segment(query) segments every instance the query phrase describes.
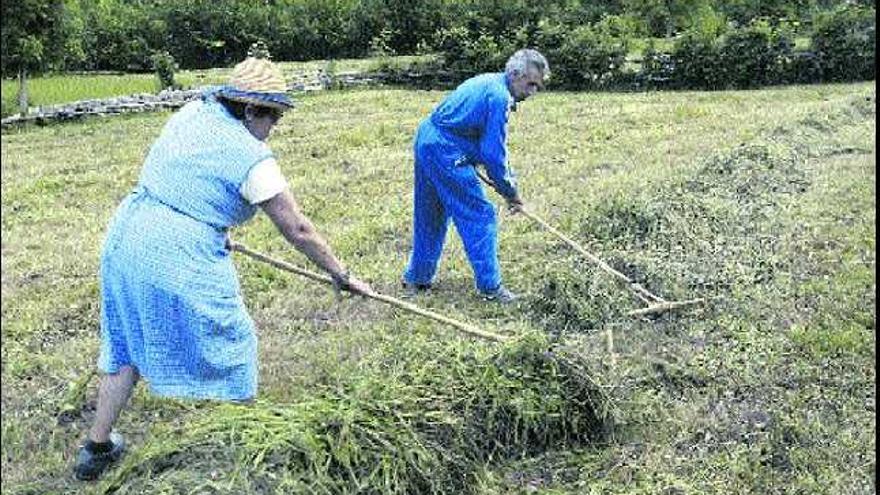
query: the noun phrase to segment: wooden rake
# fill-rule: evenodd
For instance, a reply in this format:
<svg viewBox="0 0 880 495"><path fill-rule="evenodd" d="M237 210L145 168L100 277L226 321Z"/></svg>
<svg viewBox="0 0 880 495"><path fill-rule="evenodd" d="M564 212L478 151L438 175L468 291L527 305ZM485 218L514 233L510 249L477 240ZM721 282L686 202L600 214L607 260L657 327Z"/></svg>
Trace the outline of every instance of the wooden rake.
<svg viewBox="0 0 880 495"><path fill-rule="evenodd" d="M413 304L385 295L377 293L361 294L368 298L380 301L418 315L432 319L449 325L464 333L481 338L498 342L509 341L509 337L482 330L474 326L419 307ZM230 249L283 270L301 275L316 281L333 285L333 280L329 277L270 257L264 254L254 251L240 243L230 242Z"/></svg>
<svg viewBox="0 0 880 495"><path fill-rule="evenodd" d="M628 312L628 316L637 317L649 315L705 303L705 298L700 298L678 301L669 301L649 291L644 287L606 263L588 251L579 244L524 207L520 207L522 214L537 223L546 230L564 242L570 247L603 270L622 282L642 301L648 306ZM476 169L478 176L488 185L495 189L494 183L480 170Z"/></svg>

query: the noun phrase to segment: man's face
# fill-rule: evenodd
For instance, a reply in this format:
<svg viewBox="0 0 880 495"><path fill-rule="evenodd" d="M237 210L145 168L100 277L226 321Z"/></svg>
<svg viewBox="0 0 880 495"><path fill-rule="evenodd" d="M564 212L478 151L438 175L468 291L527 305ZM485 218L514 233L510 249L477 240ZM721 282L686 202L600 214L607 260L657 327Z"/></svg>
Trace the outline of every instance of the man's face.
<svg viewBox="0 0 880 495"><path fill-rule="evenodd" d="M544 88L543 79L543 72L532 66L529 66L525 74L521 74L511 81L511 93L517 103L525 100Z"/></svg>

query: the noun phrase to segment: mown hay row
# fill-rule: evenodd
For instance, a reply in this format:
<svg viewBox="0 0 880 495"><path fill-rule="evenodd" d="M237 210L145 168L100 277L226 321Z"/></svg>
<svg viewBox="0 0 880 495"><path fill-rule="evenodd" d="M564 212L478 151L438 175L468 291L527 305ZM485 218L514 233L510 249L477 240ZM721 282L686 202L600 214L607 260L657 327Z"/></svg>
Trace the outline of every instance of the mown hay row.
<svg viewBox="0 0 880 495"><path fill-rule="evenodd" d="M779 206L795 200L813 186L813 176L807 162L823 156L866 151L816 144L824 141L820 137L834 128L855 124L874 117L874 93L867 95L854 95L842 106L832 111L775 127L748 141L708 155L677 180L615 196L580 213L580 230L574 234L579 241L596 244L596 254L612 266L637 282L671 299L724 296L733 287L764 283L788 270L794 261L780 255L783 242L776 227ZM571 269L557 270L547 274L536 298L531 300L528 309L529 318L547 331L561 334L588 334L597 332L610 322L625 319L625 312L642 304L622 286L573 253Z"/></svg>
<svg viewBox="0 0 880 495"><path fill-rule="evenodd" d="M149 444L134 452L103 486L103 493L135 493L199 489L209 493L466 493L475 471L488 462L601 440L609 433L612 422L606 391L592 379L585 360L551 345L544 336L531 335L498 347L459 343L431 343L414 337L406 341L379 344L372 355L364 359L364 371L344 382L321 387L310 400L276 405L261 401L248 405L214 405L182 426L153 434Z"/></svg>

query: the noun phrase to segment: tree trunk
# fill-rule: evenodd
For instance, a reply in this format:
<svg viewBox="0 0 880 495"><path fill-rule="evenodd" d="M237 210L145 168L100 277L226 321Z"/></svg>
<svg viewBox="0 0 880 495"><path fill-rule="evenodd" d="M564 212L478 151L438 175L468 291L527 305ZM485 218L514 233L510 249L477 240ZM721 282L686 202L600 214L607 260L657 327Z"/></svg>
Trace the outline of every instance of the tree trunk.
<svg viewBox="0 0 880 495"><path fill-rule="evenodd" d="M28 103L27 80L27 73L25 68L21 68L18 73L18 100L19 110L22 117L26 116L28 111Z"/></svg>

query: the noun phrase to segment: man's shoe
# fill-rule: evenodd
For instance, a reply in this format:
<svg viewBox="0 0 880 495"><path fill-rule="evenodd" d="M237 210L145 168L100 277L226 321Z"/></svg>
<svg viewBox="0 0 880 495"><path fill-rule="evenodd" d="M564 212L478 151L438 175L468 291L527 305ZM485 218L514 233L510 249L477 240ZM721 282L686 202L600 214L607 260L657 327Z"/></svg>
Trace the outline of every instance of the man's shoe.
<svg viewBox="0 0 880 495"><path fill-rule="evenodd" d="M508 304L516 302L520 297L503 286L501 286L493 291L482 292L482 296L485 301L496 302L503 304Z"/></svg>
<svg viewBox="0 0 880 495"><path fill-rule="evenodd" d="M420 293L426 292L432 288L432 284L416 284L410 283L406 281L402 281L402 285L404 289L405 293L405 297L410 298L417 296Z"/></svg>
<svg viewBox="0 0 880 495"><path fill-rule="evenodd" d="M106 468L121 458L125 449L125 443L123 438L119 433L111 432L110 436L110 440L112 447L110 451L99 453L94 453L85 445L81 447L78 453L74 470L76 478L80 480L89 481L97 479Z"/></svg>

